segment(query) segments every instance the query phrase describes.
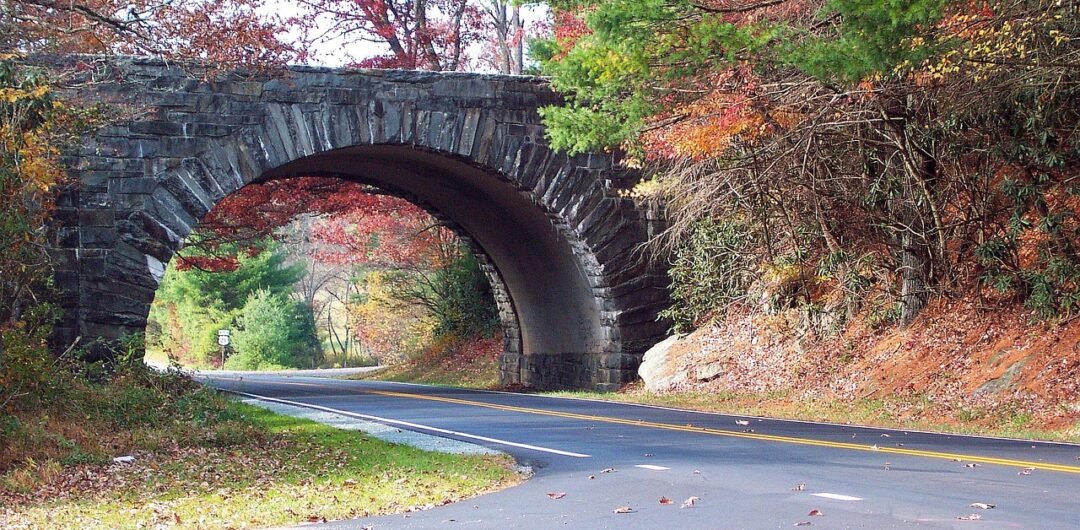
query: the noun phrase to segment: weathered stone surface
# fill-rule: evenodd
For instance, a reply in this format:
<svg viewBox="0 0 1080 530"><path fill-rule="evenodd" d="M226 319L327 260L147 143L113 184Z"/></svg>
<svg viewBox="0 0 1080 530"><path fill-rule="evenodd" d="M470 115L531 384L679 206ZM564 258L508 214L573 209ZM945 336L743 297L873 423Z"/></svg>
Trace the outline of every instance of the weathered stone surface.
<svg viewBox="0 0 1080 530"><path fill-rule="evenodd" d="M102 129L66 158L75 184L59 194L52 241L58 261L56 278L67 313L54 341L61 349L76 336L113 338L143 328L153 292L169 259L200 219L225 196L254 181L308 175L336 176L374 184L423 206L464 237L477 254L493 286L506 339L500 369L504 382L548 388L581 387L609 390L634 378L644 350L661 337L666 326L655 319L668 300L664 271L635 257L634 250L654 232L656 216L619 197L616 188L631 187L639 175L614 165L616 155L595 152L569 157L548 147L537 107L561 101L540 78L456 73L339 70L296 66L284 76L226 75L209 82L190 77L182 69L151 60L130 59L109 66L108 83L89 84L80 97L123 105L139 104L138 119Z"/></svg>
<svg viewBox="0 0 1080 530"><path fill-rule="evenodd" d="M672 355L672 349L682 337L682 335L673 335L655 345L645 352L643 360L638 368L638 374L643 381L646 389L653 392L665 391L687 381L685 372L678 369L677 364L678 359Z"/></svg>

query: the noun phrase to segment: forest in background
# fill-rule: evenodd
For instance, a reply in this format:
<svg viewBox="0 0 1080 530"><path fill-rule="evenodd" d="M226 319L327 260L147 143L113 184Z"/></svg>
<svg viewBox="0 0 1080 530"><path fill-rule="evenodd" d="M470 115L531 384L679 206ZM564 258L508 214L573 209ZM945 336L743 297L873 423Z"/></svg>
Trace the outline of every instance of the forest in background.
<svg viewBox="0 0 1080 530"><path fill-rule="evenodd" d="M490 285L471 249L443 224L417 206L356 183L336 179L311 177L249 185L220 203L188 239L185 247L169 265L152 308L147 333L148 351L160 352L186 366L252 370L356 366L403 362L436 344L462 346L491 339L499 327ZM232 330L232 344L223 348L217 343L218 330Z"/></svg>

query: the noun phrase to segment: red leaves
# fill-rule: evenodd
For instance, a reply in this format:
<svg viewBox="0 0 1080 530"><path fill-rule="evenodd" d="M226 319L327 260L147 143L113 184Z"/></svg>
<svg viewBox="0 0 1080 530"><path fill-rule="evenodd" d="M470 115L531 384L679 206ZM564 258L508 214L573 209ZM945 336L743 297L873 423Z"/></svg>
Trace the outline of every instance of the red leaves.
<svg viewBox="0 0 1080 530"><path fill-rule="evenodd" d="M422 209L406 200L380 193L370 187L344 179L317 177L302 177L249 185L223 199L205 218L198 229L206 235L200 244L212 254L214 248L224 243L252 241L274 234L275 230L304 215L312 215L326 217L313 227L311 238L322 250L313 258L324 263L350 264L364 263L400 268L419 266L435 267L444 262L447 245L456 246L456 237ZM221 271L236 270L235 259L208 257L198 257L179 264L181 268Z"/></svg>
<svg viewBox="0 0 1080 530"><path fill-rule="evenodd" d="M176 268L180 271L186 271L194 269L210 272L231 272L238 269L239 263L234 256L187 256L177 255Z"/></svg>
<svg viewBox="0 0 1080 530"><path fill-rule="evenodd" d="M675 504L673 500L665 496L661 496L658 502L659 502L660 505L670 505Z"/></svg>
<svg viewBox="0 0 1080 530"><path fill-rule="evenodd" d="M15 41L28 38L47 43L55 53L91 53L116 52L129 54L162 56L168 59L196 59L225 67L239 65L259 67L284 65L302 55L297 49L283 40L285 28L281 20L260 10L262 0L189 0L182 2L162 2L155 0L88 0L81 2L19 2L20 21L15 28Z"/></svg>

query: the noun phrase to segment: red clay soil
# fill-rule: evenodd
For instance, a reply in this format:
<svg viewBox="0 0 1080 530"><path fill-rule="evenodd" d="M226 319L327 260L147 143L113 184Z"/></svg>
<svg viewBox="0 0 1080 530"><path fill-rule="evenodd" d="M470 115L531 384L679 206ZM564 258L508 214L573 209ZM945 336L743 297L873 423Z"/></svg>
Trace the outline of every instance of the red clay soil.
<svg viewBox="0 0 1080 530"><path fill-rule="evenodd" d="M1052 324L1036 320L1030 311L1016 305L986 306L972 296L959 300L932 302L907 329L890 326L875 330L866 325L864 316L857 317L841 334L818 339L811 330L801 333L792 330L809 329L799 311L792 310L778 315L753 314L747 310L733 309L722 322L700 329L676 345L673 350L692 377L679 388L715 392L786 392L790 399L849 399L907 396L924 398L934 406L919 408L920 419L956 420L958 411L975 411L973 421L982 416L1029 415L1042 429L1071 425L1080 419L1080 318Z"/></svg>

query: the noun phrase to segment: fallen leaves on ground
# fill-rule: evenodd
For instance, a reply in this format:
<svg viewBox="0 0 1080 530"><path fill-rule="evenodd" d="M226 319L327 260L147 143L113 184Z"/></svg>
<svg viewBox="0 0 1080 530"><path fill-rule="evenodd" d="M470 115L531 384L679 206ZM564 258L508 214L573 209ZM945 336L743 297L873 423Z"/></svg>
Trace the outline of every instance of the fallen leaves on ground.
<svg viewBox="0 0 1080 530"><path fill-rule="evenodd" d="M670 505L675 504L673 500L665 496L661 496L659 500L659 504L664 505Z"/></svg>
<svg viewBox="0 0 1080 530"><path fill-rule="evenodd" d="M965 515L961 516L958 516L957 519L962 520L978 520L982 518L979 514L972 513L972 514Z"/></svg>
<svg viewBox="0 0 1080 530"><path fill-rule="evenodd" d="M680 508L687 508L695 506L697 501L701 499L698 498L700 497L692 496L683 501Z"/></svg>
<svg viewBox="0 0 1080 530"><path fill-rule="evenodd" d="M616 469L609 467L610 468L605 468L600 472L603 474L616 472Z"/></svg>
<svg viewBox="0 0 1080 530"><path fill-rule="evenodd" d="M813 509L809 511L808 516L824 516L824 514L821 510L817 509Z"/></svg>
<svg viewBox="0 0 1080 530"><path fill-rule="evenodd" d="M628 506L623 506L617 508L613 510L613 513L618 514L622 514L633 513L634 510Z"/></svg>
<svg viewBox="0 0 1080 530"><path fill-rule="evenodd" d="M805 490L806 486L804 482L800 482L791 488L791 491L796 491L796 492Z"/></svg>
<svg viewBox="0 0 1080 530"><path fill-rule="evenodd" d="M564 498L567 494L566 492L548 492L546 495L550 498L555 500Z"/></svg>
<svg viewBox="0 0 1080 530"><path fill-rule="evenodd" d="M969 507L978 509L982 509L987 510L996 508L996 505L992 504L979 502L976 502L969 505Z"/></svg>

